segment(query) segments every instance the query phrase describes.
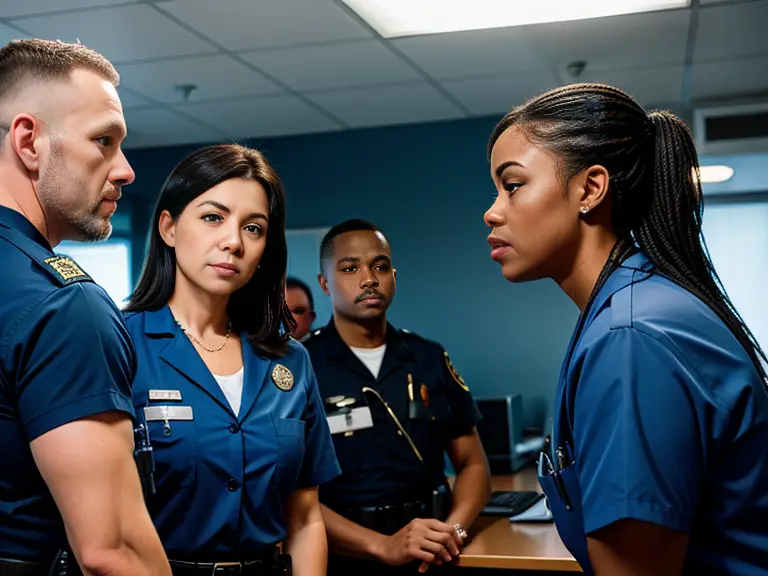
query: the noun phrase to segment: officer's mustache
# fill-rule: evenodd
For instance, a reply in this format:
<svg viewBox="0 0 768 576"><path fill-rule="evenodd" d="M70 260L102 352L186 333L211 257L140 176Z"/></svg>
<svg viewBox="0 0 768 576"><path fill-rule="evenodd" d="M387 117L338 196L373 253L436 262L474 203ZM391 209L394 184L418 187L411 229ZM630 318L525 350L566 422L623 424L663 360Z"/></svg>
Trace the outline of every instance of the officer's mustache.
<svg viewBox="0 0 768 576"><path fill-rule="evenodd" d="M384 296L380 293L374 290L368 290L360 295L355 299L355 303L359 303L360 302L364 299L373 296L383 299L384 299Z"/></svg>

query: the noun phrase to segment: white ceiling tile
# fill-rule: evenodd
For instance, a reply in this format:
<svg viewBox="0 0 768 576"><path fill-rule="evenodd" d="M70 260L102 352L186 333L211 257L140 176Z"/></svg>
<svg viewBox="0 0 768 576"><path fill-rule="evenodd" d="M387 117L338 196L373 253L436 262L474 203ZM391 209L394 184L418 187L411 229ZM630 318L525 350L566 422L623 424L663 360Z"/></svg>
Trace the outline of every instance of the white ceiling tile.
<svg viewBox="0 0 768 576"><path fill-rule="evenodd" d="M118 89L119 96L124 110L130 108L145 107L151 104L139 95L125 90L122 84Z"/></svg>
<svg viewBox="0 0 768 576"><path fill-rule="evenodd" d="M694 57L696 61L730 58L738 56L755 55L768 52L768 35L765 30L768 25L768 0L740 4L708 7L700 10Z"/></svg>
<svg viewBox="0 0 768 576"><path fill-rule="evenodd" d="M281 95L239 100L226 102L189 104L180 105L178 109L195 117L214 123L220 129L236 139L339 130L340 126L303 102L289 95Z"/></svg>
<svg viewBox="0 0 768 576"><path fill-rule="evenodd" d="M174 87L186 84L192 84L198 87L190 94L190 102L253 95L276 94L282 92L281 88L257 73L228 56L220 55L206 57L124 65L117 67L126 86L158 101L168 103L178 103L182 101L182 94Z"/></svg>
<svg viewBox="0 0 768 576"><path fill-rule="evenodd" d="M540 54L528 39L524 27L507 28L421 36L394 40L393 44L431 76L438 79L451 78L460 78L472 75L481 75L516 71L541 70L547 67Z"/></svg>
<svg viewBox="0 0 768 576"><path fill-rule="evenodd" d="M227 0L180 0L161 4L162 8L230 50L240 50L271 47L285 47L298 43L322 42L366 38L372 38L371 34L331 1L326 0Z"/></svg>
<svg viewBox="0 0 768 576"><path fill-rule="evenodd" d="M525 28L531 39L548 61L563 71L568 63L581 60L587 62L587 71L627 67L651 66L661 64L684 64L690 16L690 10L677 10L652 13L645 13L595 19L537 25Z"/></svg>
<svg viewBox="0 0 768 576"><path fill-rule="evenodd" d="M423 122L462 117L462 113L448 100L434 88L425 83L386 86L311 94L313 100L351 126L356 127Z"/></svg>
<svg viewBox="0 0 768 576"><path fill-rule="evenodd" d="M758 57L741 59L730 61L720 61L694 64L692 82L692 99L697 100L726 99L730 97L748 96L757 93L764 93L768 91L768 54Z"/></svg>
<svg viewBox="0 0 768 576"><path fill-rule="evenodd" d="M87 46L99 51L114 62L210 52L213 48L145 4L89 11L36 17L19 21L20 26L37 37L71 42L78 39Z"/></svg>
<svg viewBox="0 0 768 576"><path fill-rule="evenodd" d="M280 50L272 50L249 54L242 54L243 58L283 81L293 88L301 91L308 90L340 88L407 81L420 79L417 73L378 41L368 41Z"/></svg>
<svg viewBox="0 0 768 576"><path fill-rule="evenodd" d="M125 4L127 0L26 0L22 1L3 1L0 5L0 18L11 18L26 15L40 14L48 12L97 7L120 3Z"/></svg>
<svg viewBox="0 0 768 576"><path fill-rule="evenodd" d="M214 131L179 116L168 110L157 108L149 109L131 109L125 110L125 115L128 134L124 144L124 148L133 148L163 146L175 144L183 144L222 141L222 135Z"/></svg>
<svg viewBox="0 0 768 576"><path fill-rule="evenodd" d="M441 82L441 84L474 114L478 115L489 114L503 114L541 92L557 87L559 83L552 73L546 72L526 72L514 74L479 77L470 77L462 79Z"/></svg>
<svg viewBox="0 0 768 576"><path fill-rule="evenodd" d="M644 107L679 101L681 96L684 66L678 65L661 67L642 69L622 69L595 71L587 70L578 80L582 82L592 82L612 85L628 93L639 103Z"/></svg>

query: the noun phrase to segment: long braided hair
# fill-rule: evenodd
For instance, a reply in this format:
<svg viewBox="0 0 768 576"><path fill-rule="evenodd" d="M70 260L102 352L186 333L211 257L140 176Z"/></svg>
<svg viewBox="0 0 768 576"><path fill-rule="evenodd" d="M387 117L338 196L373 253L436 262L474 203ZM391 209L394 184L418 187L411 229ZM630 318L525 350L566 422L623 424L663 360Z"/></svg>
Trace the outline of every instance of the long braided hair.
<svg viewBox="0 0 768 576"><path fill-rule="evenodd" d="M565 182L580 171L597 164L604 166L610 174L609 189L613 199L612 221L618 240L592 291L583 317L608 277L637 249L645 254L657 272L692 293L713 310L731 331L745 350L765 383L766 372L761 361L766 361L766 356L728 297L710 259L701 231L703 203L698 161L692 135L683 121L668 111L647 112L626 93L614 87L598 84L573 84L547 92L514 109L503 118L493 131L488 146L488 156L501 134L514 125L533 142L552 153L557 160L560 176Z"/></svg>

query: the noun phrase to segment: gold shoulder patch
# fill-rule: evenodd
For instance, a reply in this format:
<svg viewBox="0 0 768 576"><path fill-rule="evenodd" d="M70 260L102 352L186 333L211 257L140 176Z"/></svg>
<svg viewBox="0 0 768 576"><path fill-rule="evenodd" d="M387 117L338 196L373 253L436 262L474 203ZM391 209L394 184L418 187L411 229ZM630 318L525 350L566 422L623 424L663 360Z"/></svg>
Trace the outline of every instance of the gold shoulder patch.
<svg viewBox="0 0 768 576"><path fill-rule="evenodd" d="M288 368L281 364L277 364L274 368L271 375L274 383L280 390L287 391L291 390L294 384L294 377L292 373Z"/></svg>
<svg viewBox="0 0 768 576"><path fill-rule="evenodd" d="M451 362L448 352L444 350L444 355L447 367L451 375L458 385L463 389L468 392L470 392L470 390L463 378L458 372Z"/></svg>
<svg viewBox="0 0 768 576"><path fill-rule="evenodd" d="M48 266L50 271L64 284L69 284L74 282L87 281L91 280L90 276L83 271L73 260L65 256L55 256L44 259L44 263Z"/></svg>

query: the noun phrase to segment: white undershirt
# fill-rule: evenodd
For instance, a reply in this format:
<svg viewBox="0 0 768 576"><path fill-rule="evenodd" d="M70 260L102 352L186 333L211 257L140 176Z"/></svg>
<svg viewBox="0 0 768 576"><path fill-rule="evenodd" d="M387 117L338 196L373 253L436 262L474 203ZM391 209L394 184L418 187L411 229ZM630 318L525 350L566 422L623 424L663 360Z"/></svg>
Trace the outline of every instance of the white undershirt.
<svg viewBox="0 0 768 576"><path fill-rule="evenodd" d="M238 416L242 398L244 375L244 367L241 367L239 371L232 375L228 376L213 375L225 396L234 414Z"/></svg>
<svg viewBox="0 0 768 576"><path fill-rule="evenodd" d="M386 344L376 348L361 348L349 347L352 351L369 370L375 378L377 378L381 367L386 348Z"/></svg>

